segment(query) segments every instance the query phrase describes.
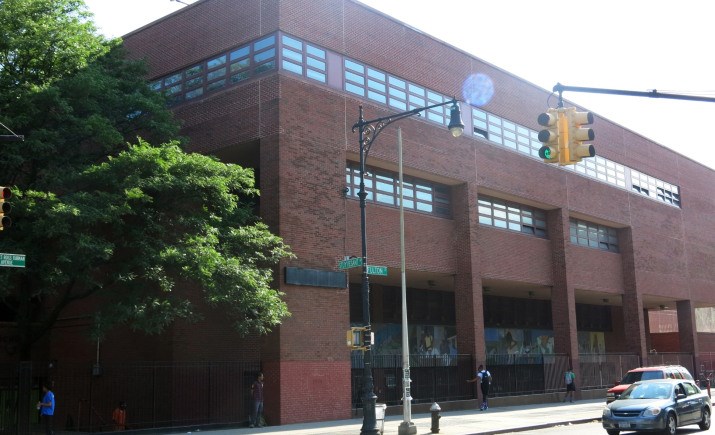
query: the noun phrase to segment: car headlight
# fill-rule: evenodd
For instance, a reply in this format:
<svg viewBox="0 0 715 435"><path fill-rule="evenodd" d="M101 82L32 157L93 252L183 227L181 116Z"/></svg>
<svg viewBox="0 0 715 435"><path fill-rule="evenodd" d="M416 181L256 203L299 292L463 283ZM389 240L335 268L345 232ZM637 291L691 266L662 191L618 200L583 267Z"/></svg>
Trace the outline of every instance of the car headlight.
<svg viewBox="0 0 715 435"><path fill-rule="evenodd" d="M611 416L611 412L610 408L607 407L603 409L602 417L609 417Z"/></svg>
<svg viewBox="0 0 715 435"><path fill-rule="evenodd" d="M660 414L661 412L661 408L659 407L648 407L643 413L643 415L648 417L652 416L656 416Z"/></svg>

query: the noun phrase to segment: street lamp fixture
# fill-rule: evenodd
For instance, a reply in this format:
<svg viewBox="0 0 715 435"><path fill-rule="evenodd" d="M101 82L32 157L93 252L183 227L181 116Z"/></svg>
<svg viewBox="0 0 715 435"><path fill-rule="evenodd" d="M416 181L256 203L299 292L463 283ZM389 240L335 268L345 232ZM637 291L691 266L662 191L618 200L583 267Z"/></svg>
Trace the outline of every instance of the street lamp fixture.
<svg viewBox="0 0 715 435"><path fill-rule="evenodd" d="M364 181L365 165L371 145L383 129L392 123L401 119L417 115L426 110L451 104L450 117L448 128L454 137L458 137L462 135L464 127L461 117L460 106L454 97L452 100L388 116L365 121L363 114L363 106L359 105L359 121L353 125L352 131L359 130L359 144L360 158L359 167L360 179L358 195L360 202L361 223L362 273L361 285L363 316L363 326L366 327L363 378L362 386L363 390L363 425L361 429L361 435L378 435L378 430L375 410L377 397L374 392L374 386L372 372L372 340L370 314L368 266L367 257L366 200L367 194Z"/></svg>

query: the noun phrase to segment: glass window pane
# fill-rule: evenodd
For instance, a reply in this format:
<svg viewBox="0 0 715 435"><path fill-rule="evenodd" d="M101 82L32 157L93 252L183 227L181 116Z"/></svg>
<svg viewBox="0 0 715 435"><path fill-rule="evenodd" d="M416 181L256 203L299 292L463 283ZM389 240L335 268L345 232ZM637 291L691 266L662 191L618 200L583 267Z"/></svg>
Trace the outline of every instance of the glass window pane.
<svg viewBox="0 0 715 435"><path fill-rule="evenodd" d="M226 55L224 55L217 58L212 59L207 62L207 65L209 69L222 65L227 62L226 61Z"/></svg>
<svg viewBox="0 0 715 435"><path fill-rule="evenodd" d="M230 60L233 61L238 59L243 58L248 56L250 52L250 48L249 46L245 46L231 52L229 56Z"/></svg>
<svg viewBox="0 0 715 435"><path fill-rule="evenodd" d="M325 59L326 57L326 52L323 50L317 47L315 47L311 45L307 45L307 49L306 50L309 55L317 57L321 59Z"/></svg>
<svg viewBox="0 0 715 435"><path fill-rule="evenodd" d="M361 74L364 74L364 68L362 65L347 59L344 60L345 67L355 71Z"/></svg>
<svg viewBox="0 0 715 435"><path fill-rule="evenodd" d="M275 44L275 35L271 35L267 37L254 43L254 49L255 51L259 51L263 49L271 46Z"/></svg>
<svg viewBox="0 0 715 435"><path fill-rule="evenodd" d="M325 83L326 81L326 75L310 69L306 69L306 76L309 78Z"/></svg>
<svg viewBox="0 0 715 435"><path fill-rule="evenodd" d="M308 57L306 60L307 65L313 68L321 71L325 71L326 70L326 66L325 62L318 60L314 58Z"/></svg>
<svg viewBox="0 0 715 435"><path fill-rule="evenodd" d="M259 63L268 59L275 57L275 49L270 49L263 52L254 55L254 62Z"/></svg>
<svg viewBox="0 0 715 435"><path fill-rule="evenodd" d="M283 44L291 47L297 50L302 51L302 46L303 46L302 42L289 36L283 34L282 39Z"/></svg>
<svg viewBox="0 0 715 435"><path fill-rule="evenodd" d="M201 73L203 69L203 65L197 65L188 69L187 69L185 73L187 78L194 76Z"/></svg>
<svg viewBox="0 0 715 435"><path fill-rule="evenodd" d="M390 98L392 99L388 100L390 101L390 106L397 108L403 111L406 111L407 109L406 103L402 101Z"/></svg>
<svg viewBox="0 0 715 435"><path fill-rule="evenodd" d="M433 208L434 207L430 204L419 202L418 201L416 209L421 211L428 212L432 212Z"/></svg>
<svg viewBox="0 0 715 435"><path fill-rule="evenodd" d="M226 68L224 67L211 72L207 74L207 80L210 81L217 78L222 77L226 75Z"/></svg>
<svg viewBox="0 0 715 435"><path fill-rule="evenodd" d="M293 50L284 47L282 51L283 58L287 58L293 60L297 62L302 63L303 59L303 56L301 52L297 52Z"/></svg>
<svg viewBox="0 0 715 435"><path fill-rule="evenodd" d="M303 70L302 66L288 61L284 60L282 64L284 70L292 72L301 75L303 74Z"/></svg>
<svg viewBox="0 0 715 435"><path fill-rule="evenodd" d="M231 63L230 68L231 72L234 72L240 70L240 69L244 69L250 66L250 59L247 58L233 63Z"/></svg>
<svg viewBox="0 0 715 435"><path fill-rule="evenodd" d="M393 76L389 76L388 82L389 80L390 85L401 89L405 89L406 87L406 82L398 78Z"/></svg>
<svg viewBox="0 0 715 435"><path fill-rule="evenodd" d="M207 91L209 91L217 89L222 87L225 85L226 81L225 79L221 79L211 83L206 87Z"/></svg>
<svg viewBox="0 0 715 435"><path fill-rule="evenodd" d="M379 80L379 81L384 82L385 80L385 74L370 68L368 68L367 73L368 77Z"/></svg>

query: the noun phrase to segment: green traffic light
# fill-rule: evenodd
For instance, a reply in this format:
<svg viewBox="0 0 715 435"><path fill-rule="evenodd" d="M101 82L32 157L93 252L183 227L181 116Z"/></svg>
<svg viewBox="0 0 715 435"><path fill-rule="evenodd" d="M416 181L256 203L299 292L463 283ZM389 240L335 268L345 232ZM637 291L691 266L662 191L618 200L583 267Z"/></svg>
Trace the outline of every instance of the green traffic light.
<svg viewBox="0 0 715 435"><path fill-rule="evenodd" d="M552 150L551 147L545 146L544 146L539 149L539 157L543 159L550 159L554 158L552 154Z"/></svg>

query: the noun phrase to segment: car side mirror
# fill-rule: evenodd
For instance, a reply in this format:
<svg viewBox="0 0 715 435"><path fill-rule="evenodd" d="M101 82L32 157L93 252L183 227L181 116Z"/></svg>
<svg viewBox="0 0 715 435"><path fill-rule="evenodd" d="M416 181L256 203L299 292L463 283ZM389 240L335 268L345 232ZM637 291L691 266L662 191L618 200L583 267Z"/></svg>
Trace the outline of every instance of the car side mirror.
<svg viewBox="0 0 715 435"><path fill-rule="evenodd" d="M682 393L678 393L676 396L676 398L677 400L684 399L687 397L686 394Z"/></svg>

